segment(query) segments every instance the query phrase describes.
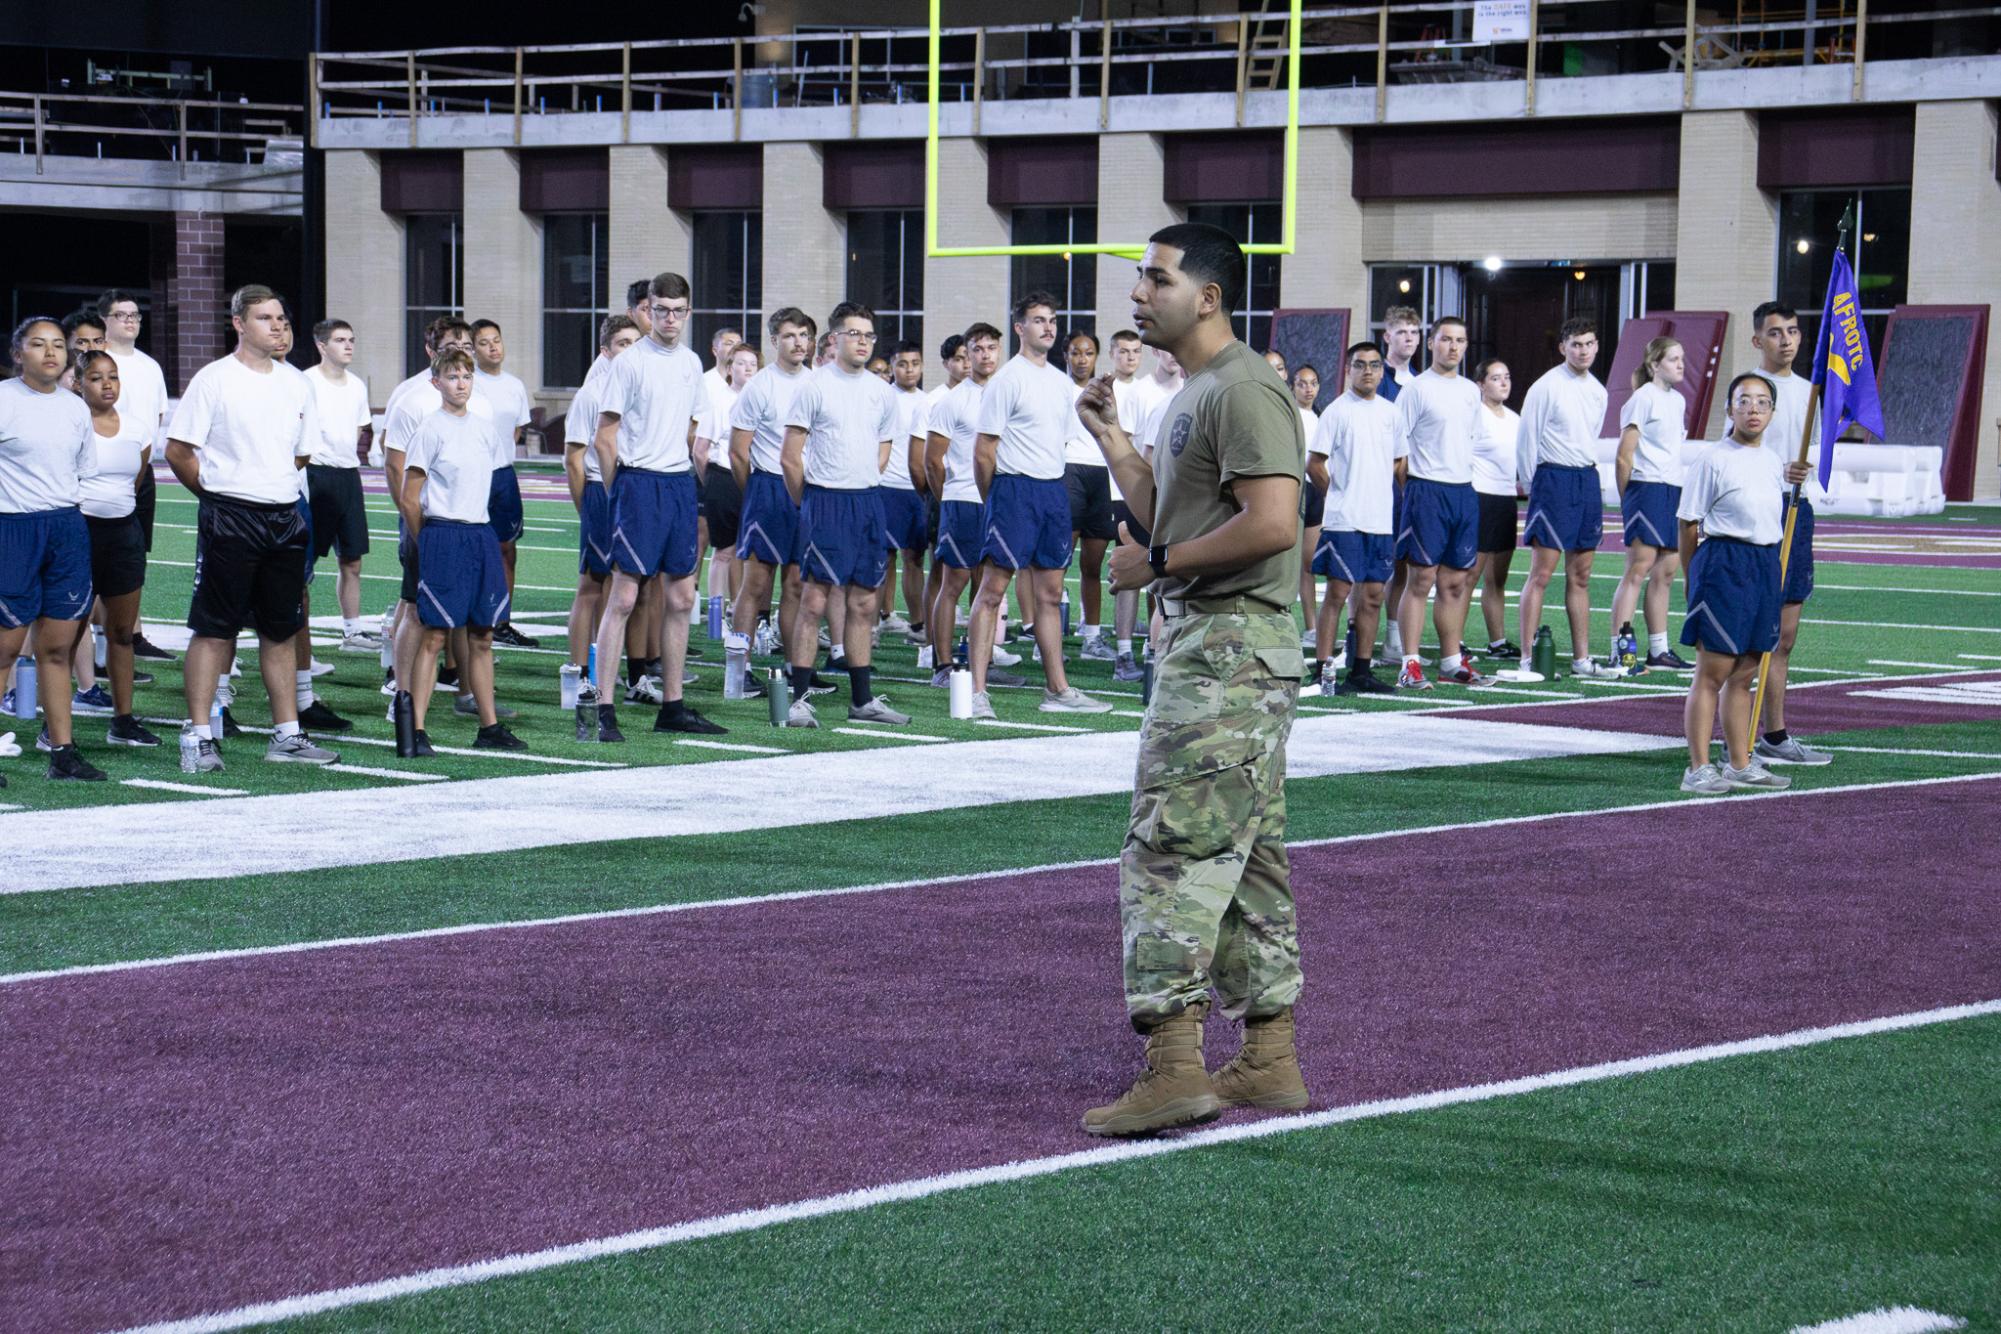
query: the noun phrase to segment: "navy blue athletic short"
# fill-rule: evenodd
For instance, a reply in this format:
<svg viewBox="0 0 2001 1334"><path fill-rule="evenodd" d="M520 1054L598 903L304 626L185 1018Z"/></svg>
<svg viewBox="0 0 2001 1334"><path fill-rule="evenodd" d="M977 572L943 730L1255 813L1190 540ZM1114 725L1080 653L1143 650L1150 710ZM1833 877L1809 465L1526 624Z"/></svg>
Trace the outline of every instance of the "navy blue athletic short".
<svg viewBox="0 0 2001 1334"><path fill-rule="evenodd" d="M1687 612L1680 637L1682 645L1739 656L1766 652L1777 645L1780 625L1779 545L1755 545L1731 538L1712 537L1699 544L1685 580Z"/></svg>
<svg viewBox="0 0 2001 1334"><path fill-rule="evenodd" d="M20 628L40 618L73 621L87 617L94 599L91 542L81 509L73 505L57 509L0 514L0 627Z"/></svg>
<svg viewBox="0 0 2001 1334"><path fill-rule="evenodd" d="M512 466L494 469L489 494L489 525L500 543L517 542L524 530L523 505L517 474Z"/></svg>
<svg viewBox="0 0 2001 1334"><path fill-rule="evenodd" d="M611 526L609 497L601 481L585 481L580 512L579 571L601 579L608 577L611 572Z"/></svg>
<svg viewBox="0 0 2001 1334"><path fill-rule="evenodd" d="M799 559L799 505L792 500L781 475L753 470L744 492L737 545L737 556L774 566L795 565Z"/></svg>
<svg viewBox="0 0 2001 1334"><path fill-rule="evenodd" d="M939 528L934 557L946 566L957 569L971 569L979 563L980 555L983 508L979 503L968 501L943 501L941 507Z"/></svg>
<svg viewBox="0 0 2001 1334"><path fill-rule="evenodd" d="M881 584L886 573L888 548L878 488L843 490L807 484L801 503L801 553L799 563L802 578L826 585L873 588Z"/></svg>
<svg viewBox="0 0 2001 1334"><path fill-rule="evenodd" d="M1388 582L1394 567L1394 542L1390 535L1323 528L1312 565L1312 573L1351 584Z"/></svg>
<svg viewBox="0 0 2001 1334"><path fill-rule="evenodd" d="M1069 564L1072 548L1071 512L1068 497L1062 479L1037 479L1015 474L997 474L993 479L982 518L981 558L1005 569L1065 569Z"/></svg>
<svg viewBox="0 0 2001 1334"><path fill-rule="evenodd" d="M1814 552L1815 512L1810 500L1802 498L1792 543L1787 557L1782 601L1787 604L1803 603L1811 596L1814 586ZM1784 503L1790 505L1790 493Z"/></svg>
<svg viewBox="0 0 2001 1334"><path fill-rule="evenodd" d="M914 489L884 485L877 488L888 546L900 551L922 553L928 546L929 518L925 501Z"/></svg>
<svg viewBox="0 0 2001 1334"><path fill-rule="evenodd" d="M1418 566L1444 566L1457 569L1472 569L1477 557L1478 501L1471 483L1447 484L1414 477L1406 484L1403 519L1398 535L1396 558Z"/></svg>
<svg viewBox="0 0 2001 1334"><path fill-rule="evenodd" d="M1527 515L1523 531L1524 544L1567 552L1597 549L1602 535L1603 507L1598 470L1594 467L1545 464L1538 467L1530 486Z"/></svg>
<svg viewBox="0 0 2001 1334"><path fill-rule="evenodd" d="M672 580L694 574L699 560L695 483L691 472L668 473L621 467L616 473L611 496L612 532L612 562L615 570L644 579L663 573Z"/></svg>
<svg viewBox="0 0 2001 1334"><path fill-rule="evenodd" d="M431 519L424 521L417 542L421 570L416 605L422 625L437 628L468 626L489 628L507 621L509 606L504 563L497 538L490 525Z"/></svg>
<svg viewBox="0 0 2001 1334"><path fill-rule="evenodd" d="M1679 524L1677 515L1682 493L1682 487L1670 483L1633 480L1621 495L1621 512L1626 546L1642 543L1665 550L1677 550L1679 542Z"/></svg>

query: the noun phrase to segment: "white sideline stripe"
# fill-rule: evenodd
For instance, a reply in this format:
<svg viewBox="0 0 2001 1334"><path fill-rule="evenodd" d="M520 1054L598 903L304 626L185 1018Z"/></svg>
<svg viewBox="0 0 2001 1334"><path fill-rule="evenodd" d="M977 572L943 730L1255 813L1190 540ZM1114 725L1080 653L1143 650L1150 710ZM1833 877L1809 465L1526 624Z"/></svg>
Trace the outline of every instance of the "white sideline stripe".
<svg viewBox="0 0 2001 1334"><path fill-rule="evenodd" d="M1957 655L1961 659L1977 661L1986 661L2001 662L2001 655L1990 655L1962 653Z"/></svg>
<svg viewBox="0 0 2001 1334"><path fill-rule="evenodd" d="M1931 1334L1935 1332L1964 1329L1966 1320L1911 1306L1898 1306L1871 1310L1809 1326L1795 1326L1788 1334Z"/></svg>
<svg viewBox="0 0 2001 1334"><path fill-rule="evenodd" d="M994 719L975 719L975 725L986 727L1040 732L1073 734L1088 733L1091 729L1075 726L1031 723Z"/></svg>
<svg viewBox="0 0 2001 1334"><path fill-rule="evenodd" d="M1145 710L1122 710L1116 709L1112 711L1111 716L1134 718L1145 718Z"/></svg>
<svg viewBox="0 0 2001 1334"><path fill-rule="evenodd" d="M632 767L621 762L594 760L433 744L436 753L525 762L537 764L598 769L622 769ZM342 734L331 736L321 735L334 746L360 745L393 748L395 744L393 740ZM141 721L176 727L184 726L188 719L159 716L144 716ZM239 723L240 729L246 733L270 735L275 729Z"/></svg>
<svg viewBox="0 0 2001 1334"><path fill-rule="evenodd" d="M338 762L323 766L325 771L424 783L448 781L448 775L358 765Z"/></svg>
<svg viewBox="0 0 2001 1334"><path fill-rule="evenodd" d="M1122 1142L1071 1153L934 1175L529 1252L515 1254L135 1328L127 1334L205 1334L369 1304L707 1238L745 1233L789 1223L852 1213L990 1185L1026 1180L1387 1117L1473 1104L1754 1055L1771 1054L1838 1041L2001 1014L2001 999L1700 1046L1497 1081L1198 1131L1173 1138ZM1957 1327L1898 1325L1879 1328L1906 1332ZM1879 1333L1877 1325L1847 1328L1842 1334Z"/></svg>
<svg viewBox="0 0 2001 1334"><path fill-rule="evenodd" d="M932 877L788 891L702 901L647 905L522 920L463 924L407 931L239 948L0 975L0 986L172 966L459 936L494 931L521 930L892 891L904 889L970 884L1011 877L1116 866L1117 858L1077 860ZM1694 809L1686 796L1656 802L1395 829L1288 842L1288 848L1307 849L1415 836L1499 828L1542 821L1641 813L1680 807ZM1733 794L1731 801L1795 800L1807 797L2001 779L2001 772L1767 792L1749 791Z"/></svg>
<svg viewBox="0 0 2001 1334"><path fill-rule="evenodd" d="M1581 704L1601 704L1618 697L1590 695L1564 699L1551 694L1541 703L1450 704L1424 708L1404 716L1446 716L1471 710L1486 712L1544 707L1562 707ZM1843 675L1827 680L1789 684L1788 692L1881 683L1904 683L1917 679L1907 672L1887 675ZM1930 675L1941 677L1961 678L1979 676L1994 676L2001 668L1987 667L1965 667ZM1793 667L1792 672L1824 670Z"/></svg>
<svg viewBox="0 0 2001 1334"><path fill-rule="evenodd" d="M1866 659L1866 665L1884 667L1902 667L1942 671L1954 671L1960 669L1960 663L1943 663L1897 660Z"/></svg>
<svg viewBox="0 0 2001 1334"><path fill-rule="evenodd" d="M120 786L204 796L225 797L240 797L250 795L246 790L219 787L215 788L204 787L192 784L137 778L120 780Z"/></svg>
<svg viewBox="0 0 2001 1334"><path fill-rule="evenodd" d="M17 811L25 809L23 805L8 803L0 803L0 812L6 812Z"/></svg>
<svg viewBox="0 0 2001 1334"><path fill-rule="evenodd" d="M932 743L949 742L952 738L928 734L909 732L899 732L853 727L835 727L830 729L833 733L886 740Z"/></svg>
<svg viewBox="0 0 2001 1334"><path fill-rule="evenodd" d="M1537 691L1496 685L1469 686L1469 694L1502 694L1539 699L1545 699L1553 697L1564 697L1554 692Z"/></svg>
<svg viewBox="0 0 2001 1334"><path fill-rule="evenodd" d="M1816 749L1844 752L1934 757L1964 758L1971 760L2001 760L2001 752L1974 752L1950 750L1862 746L1854 745L1816 745Z"/></svg>
<svg viewBox="0 0 2001 1334"><path fill-rule="evenodd" d="M795 753L785 748L756 745L744 743L725 743L692 738L683 738L675 740L674 745L722 751L777 755Z"/></svg>
<svg viewBox="0 0 2001 1334"><path fill-rule="evenodd" d="M1977 692L1946 687L1910 686L1854 692L1856 697L1976 706L1989 706L2001 704L2001 693L1993 693L1991 697L1983 697L1990 692Z"/></svg>
<svg viewBox="0 0 2001 1334"><path fill-rule="evenodd" d="M254 797L227 807L228 818L207 815L211 804L189 803L169 827L139 803L92 808L93 838L76 847L74 808L17 817L1 894L394 862L606 841L793 827L1010 802L1129 792L1139 745L1138 730L1074 734L959 741L924 747L924 758L902 747L804 752L703 765L697 778L678 765L475 779L409 788L385 809L379 790L322 790ZM1346 715L1298 720L1287 749L1291 777L1400 770L1575 755L1623 754L1680 747L1678 737L1400 714ZM773 791L794 794L782 806L769 801ZM208 849L231 849L222 865Z"/></svg>

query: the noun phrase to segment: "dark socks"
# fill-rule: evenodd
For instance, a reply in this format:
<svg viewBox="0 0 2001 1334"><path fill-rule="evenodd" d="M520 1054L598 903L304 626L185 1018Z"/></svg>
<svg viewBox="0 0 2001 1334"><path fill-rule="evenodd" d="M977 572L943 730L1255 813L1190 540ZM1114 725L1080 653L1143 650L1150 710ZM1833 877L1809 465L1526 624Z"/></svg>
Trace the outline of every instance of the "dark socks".
<svg viewBox="0 0 2001 1334"><path fill-rule="evenodd" d="M1764 740L1773 745L1783 745L1789 738L1789 732L1785 729L1764 732Z"/></svg>
<svg viewBox="0 0 2001 1334"><path fill-rule="evenodd" d="M865 706L873 697L870 684L873 669L867 666L850 667L851 701L857 707Z"/></svg>
<svg viewBox="0 0 2001 1334"><path fill-rule="evenodd" d="M667 719L678 719L686 712L685 699L672 699L664 702L661 708L660 717Z"/></svg>
<svg viewBox="0 0 2001 1334"><path fill-rule="evenodd" d="M790 675L794 701L807 697L814 675L814 666L808 665L790 667Z"/></svg>
<svg viewBox="0 0 2001 1334"><path fill-rule="evenodd" d="M645 661L635 656L628 656L628 684L636 684L641 677L648 674L645 669Z"/></svg>

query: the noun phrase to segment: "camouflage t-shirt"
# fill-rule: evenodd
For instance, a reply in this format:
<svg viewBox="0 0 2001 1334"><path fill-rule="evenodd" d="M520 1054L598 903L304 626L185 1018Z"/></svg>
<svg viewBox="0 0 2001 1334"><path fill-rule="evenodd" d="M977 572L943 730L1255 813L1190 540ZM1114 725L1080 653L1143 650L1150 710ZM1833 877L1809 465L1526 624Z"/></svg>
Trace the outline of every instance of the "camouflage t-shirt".
<svg viewBox="0 0 2001 1334"><path fill-rule="evenodd" d="M1230 494L1230 483L1239 478L1286 476L1303 481L1305 444L1299 413L1290 393L1269 364L1240 341L1233 341L1198 374L1190 379L1171 404L1152 459L1155 483L1153 542L1163 544L1182 542L1210 533L1244 508ZM1256 597L1277 607L1289 607L1297 596L1301 560L1296 541L1283 552L1234 572L1185 578L1170 576L1159 581L1156 589L1164 596L1183 598Z"/></svg>

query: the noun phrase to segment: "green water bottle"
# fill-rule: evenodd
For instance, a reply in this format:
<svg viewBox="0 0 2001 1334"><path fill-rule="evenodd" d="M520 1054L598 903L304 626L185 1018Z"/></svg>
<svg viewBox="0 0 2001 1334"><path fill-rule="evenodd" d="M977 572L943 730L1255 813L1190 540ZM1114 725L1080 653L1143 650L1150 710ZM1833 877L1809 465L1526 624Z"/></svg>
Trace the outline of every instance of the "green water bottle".
<svg viewBox="0 0 2001 1334"><path fill-rule="evenodd" d="M1537 631L1532 644L1532 670L1545 680L1556 680L1556 665L1553 636L1549 626L1540 626Z"/></svg>
<svg viewBox="0 0 2001 1334"><path fill-rule="evenodd" d="M781 728L787 726L789 717L791 690L785 671L780 668L771 668L766 684L770 721L772 726Z"/></svg>

